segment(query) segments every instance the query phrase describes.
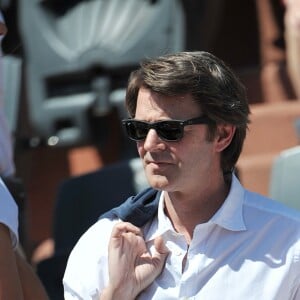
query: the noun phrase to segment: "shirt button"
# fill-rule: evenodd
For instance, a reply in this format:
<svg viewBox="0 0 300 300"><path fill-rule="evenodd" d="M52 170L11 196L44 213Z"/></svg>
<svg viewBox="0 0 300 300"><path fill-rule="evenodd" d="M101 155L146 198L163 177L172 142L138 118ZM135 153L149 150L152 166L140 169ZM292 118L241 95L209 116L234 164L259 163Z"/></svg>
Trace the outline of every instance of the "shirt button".
<svg viewBox="0 0 300 300"><path fill-rule="evenodd" d="M180 256L182 254L181 250L175 250L174 254L177 256Z"/></svg>

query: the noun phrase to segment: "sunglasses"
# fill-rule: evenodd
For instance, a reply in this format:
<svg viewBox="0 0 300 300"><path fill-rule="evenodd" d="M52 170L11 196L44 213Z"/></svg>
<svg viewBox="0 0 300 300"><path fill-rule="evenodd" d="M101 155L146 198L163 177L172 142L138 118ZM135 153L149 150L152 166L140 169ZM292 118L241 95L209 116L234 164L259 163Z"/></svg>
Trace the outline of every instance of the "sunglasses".
<svg viewBox="0 0 300 300"><path fill-rule="evenodd" d="M133 119L128 119L122 120L123 125L126 131L129 138L135 141L140 141L145 140L147 136L150 129L154 129L161 140L168 141L179 141L183 137L184 131L184 127L188 125L201 124L207 124L213 122L206 116L201 116L199 117L190 119L185 121L179 120L166 120L155 122L149 122L141 121Z"/></svg>

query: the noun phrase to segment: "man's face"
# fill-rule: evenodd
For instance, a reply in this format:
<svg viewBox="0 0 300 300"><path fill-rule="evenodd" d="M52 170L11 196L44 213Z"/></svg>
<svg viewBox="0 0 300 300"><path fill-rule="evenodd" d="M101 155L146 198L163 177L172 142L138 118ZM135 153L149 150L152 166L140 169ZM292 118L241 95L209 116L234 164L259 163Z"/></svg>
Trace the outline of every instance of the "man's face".
<svg viewBox="0 0 300 300"><path fill-rule="evenodd" d="M142 158L147 178L151 186L157 189L162 189L169 192L190 192L198 189L203 182L203 185L207 184L211 174L220 170L220 154L215 148L215 141L209 142L206 140L207 130L207 124L185 126L183 138L179 141L175 142L168 142L161 140L154 129L150 129L145 140L137 142L137 146L140 157ZM135 119L151 122L174 119L181 120L185 120L197 117L201 115L201 111L199 107L193 100L192 95L170 97L161 95L144 88L141 88L138 95Z"/></svg>

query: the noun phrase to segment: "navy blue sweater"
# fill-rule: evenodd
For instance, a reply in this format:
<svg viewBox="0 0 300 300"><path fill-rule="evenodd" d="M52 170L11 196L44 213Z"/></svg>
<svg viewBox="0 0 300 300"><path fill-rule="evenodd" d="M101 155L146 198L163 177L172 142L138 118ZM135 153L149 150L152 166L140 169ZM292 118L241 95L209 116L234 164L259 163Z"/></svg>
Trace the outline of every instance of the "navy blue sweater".
<svg viewBox="0 0 300 300"><path fill-rule="evenodd" d="M100 216L100 219L104 218L119 217L122 221L129 222L138 227L141 227L154 217L155 214L157 213L159 200L160 199L161 191L156 190L152 188L148 188L134 196L130 197L124 202L119 206L112 209Z"/></svg>

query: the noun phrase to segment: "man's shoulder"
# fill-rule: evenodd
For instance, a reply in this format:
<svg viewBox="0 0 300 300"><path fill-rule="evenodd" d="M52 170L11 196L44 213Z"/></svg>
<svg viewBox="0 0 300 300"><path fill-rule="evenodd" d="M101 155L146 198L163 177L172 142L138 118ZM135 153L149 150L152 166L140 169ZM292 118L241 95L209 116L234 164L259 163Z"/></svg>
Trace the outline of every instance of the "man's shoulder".
<svg viewBox="0 0 300 300"><path fill-rule="evenodd" d="M88 247L93 244L94 245L97 243L104 244L109 240L113 226L118 222L123 221L129 222L133 219L132 223L135 224L136 220L140 219L144 219L144 215L145 211L152 214L155 208L152 204L155 198L157 191L149 188L144 190L138 194L134 196L130 197L126 200L119 206L113 208L100 216L98 220L83 234L77 243L75 247L76 249L84 247ZM147 222L149 217L145 213L145 223Z"/></svg>
<svg viewBox="0 0 300 300"><path fill-rule="evenodd" d="M106 218L110 219L117 218L121 219L123 221L132 223L136 226L141 227L147 223L157 212L158 204L160 196L160 192L152 188L147 188L134 196L130 197L119 206L114 208L100 216L100 219Z"/></svg>
<svg viewBox="0 0 300 300"><path fill-rule="evenodd" d="M254 192L246 191L245 198L245 206L252 210L256 211L257 215L265 215L266 219L273 218L284 221L289 224L293 224L292 223L300 225L300 217L300 211L290 207L285 204L278 201ZM300 229L299 225L299 231Z"/></svg>
<svg viewBox="0 0 300 300"><path fill-rule="evenodd" d="M89 240L93 241L98 240L99 236L99 233L101 233L100 237L101 237L99 242L106 240L108 240L110 236L112 228L116 223L122 221L118 218L114 217L110 218L106 218L100 219L93 224L81 237L79 240L79 242L82 240Z"/></svg>
<svg viewBox="0 0 300 300"><path fill-rule="evenodd" d="M90 262L95 263L101 256L106 255L107 250L107 246L109 241L112 229L115 224L121 220L115 219L104 218L99 220L88 229L79 239L74 247L71 252L70 258L72 261L76 261L85 257L86 263Z"/></svg>
<svg viewBox="0 0 300 300"><path fill-rule="evenodd" d="M83 297L79 299L88 299L81 295L86 295L86 293L95 290L99 283L98 281L102 278L99 274L106 273L106 265L108 254L108 246L109 240L113 226L120 220L116 219L111 219L105 218L98 221L94 224L83 234L70 253L64 275L63 280L65 291L70 291L71 295L75 292ZM99 268L99 264L101 261L101 268Z"/></svg>

